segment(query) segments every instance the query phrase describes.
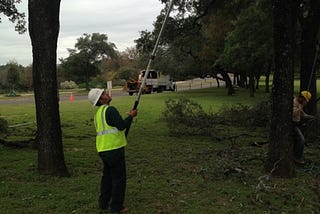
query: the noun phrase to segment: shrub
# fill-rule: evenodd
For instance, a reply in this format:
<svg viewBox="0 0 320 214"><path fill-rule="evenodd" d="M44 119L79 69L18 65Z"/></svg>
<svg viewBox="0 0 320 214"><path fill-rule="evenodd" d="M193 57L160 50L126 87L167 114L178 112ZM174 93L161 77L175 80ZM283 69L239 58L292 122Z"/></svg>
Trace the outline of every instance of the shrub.
<svg viewBox="0 0 320 214"><path fill-rule="evenodd" d="M91 80L89 83L89 87L92 88L105 88L106 87L104 83L95 79Z"/></svg>
<svg viewBox="0 0 320 214"><path fill-rule="evenodd" d="M262 102L252 107L240 104L235 105L228 108L228 107L222 109L219 113L220 116L223 117L226 122L234 125L247 126L264 127L269 126L271 115L271 107L270 102Z"/></svg>
<svg viewBox="0 0 320 214"><path fill-rule="evenodd" d="M201 106L197 103L188 99L184 99L174 100L170 99L165 101L166 107L163 113L164 118L168 125L170 134L175 136L184 135L197 135L213 137L221 135L221 130L226 130L224 126L253 127L268 127L270 115L270 104L267 102L260 103L253 107L251 107L239 104L228 108L224 108L218 114L210 113L206 113Z"/></svg>
<svg viewBox="0 0 320 214"><path fill-rule="evenodd" d="M61 82L60 84L60 88L63 89L73 89L78 88L78 85L73 81L64 81L66 82Z"/></svg>
<svg viewBox="0 0 320 214"><path fill-rule="evenodd" d="M212 136L214 132L212 117L203 110L201 106L197 103L188 99L181 99L177 101L170 99L165 101L166 107L163 113L164 118L167 122L170 129L170 135L201 135Z"/></svg>

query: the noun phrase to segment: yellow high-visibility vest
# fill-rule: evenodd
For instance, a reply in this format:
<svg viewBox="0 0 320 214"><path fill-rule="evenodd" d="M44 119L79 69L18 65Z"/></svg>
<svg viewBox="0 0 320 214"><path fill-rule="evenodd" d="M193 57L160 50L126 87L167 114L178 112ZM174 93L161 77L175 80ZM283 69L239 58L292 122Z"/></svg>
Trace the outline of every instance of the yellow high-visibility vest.
<svg viewBox="0 0 320 214"><path fill-rule="evenodd" d="M106 121L106 111L108 107L107 105L104 105L100 106L95 115L94 120L97 135L96 138L96 148L98 152L100 152L112 150L117 149L123 147L127 145L127 142L124 131L120 131L115 127L109 126Z"/></svg>

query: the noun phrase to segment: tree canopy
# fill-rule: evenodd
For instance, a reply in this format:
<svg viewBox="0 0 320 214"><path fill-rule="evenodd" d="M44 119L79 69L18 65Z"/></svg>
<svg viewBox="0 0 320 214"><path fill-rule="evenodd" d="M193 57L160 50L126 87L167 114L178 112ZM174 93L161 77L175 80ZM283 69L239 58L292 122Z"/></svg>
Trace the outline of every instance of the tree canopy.
<svg viewBox="0 0 320 214"><path fill-rule="evenodd" d="M99 66L103 60L109 59L113 59L118 57L115 44L108 42L108 38L106 34L94 33L92 35L88 34L83 34L83 36L77 39L74 49L69 49L69 56L65 59L60 59L61 63L60 67L60 71L62 71L65 79L73 80L77 82L86 82L86 88L89 89L89 78L95 76L100 73Z"/></svg>
<svg viewBox="0 0 320 214"><path fill-rule="evenodd" d="M20 33L25 33L26 31L26 26L25 28L26 23L25 18L25 13L20 13L17 8L16 5L16 4L21 3L21 0L0 0L0 14L3 13L4 15L8 17L9 21L16 24L15 26L15 30ZM0 24L2 20L0 16Z"/></svg>
<svg viewBox="0 0 320 214"><path fill-rule="evenodd" d="M157 58L153 63L154 68L170 74L177 79L203 76L207 74L214 76L221 74L228 87L232 87L228 74L234 74L234 83L242 87L248 87L247 79L249 80L250 96L259 87L258 83L261 75L266 75L266 91L269 92L269 77L274 67L273 28L272 1L262 0L255 1L251 0L240 1L204 0L197 1L185 0L176 0L174 4L173 15L169 18L158 49ZM311 74L313 64L318 68L316 53L316 45L319 40L320 1L316 0L301 1L297 0L299 4L298 12L299 22L296 26L297 33L295 55L295 72L300 72L301 90L307 90L311 79L310 89L313 95L310 112L315 112L316 89L315 76ZM142 32L140 38L135 41L140 54L140 61L145 61L152 49L164 18L165 10L163 10L154 23L154 30L150 32ZM170 0L160 0L167 4Z"/></svg>

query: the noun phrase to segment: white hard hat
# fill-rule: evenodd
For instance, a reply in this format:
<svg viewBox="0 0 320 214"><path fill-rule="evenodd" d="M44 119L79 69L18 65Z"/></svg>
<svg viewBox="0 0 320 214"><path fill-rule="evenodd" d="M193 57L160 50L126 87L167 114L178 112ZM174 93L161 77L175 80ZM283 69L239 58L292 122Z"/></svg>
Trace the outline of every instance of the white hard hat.
<svg viewBox="0 0 320 214"><path fill-rule="evenodd" d="M91 106L95 106L103 92L104 92L104 89L94 88L90 90L88 94L88 98L89 102L93 105Z"/></svg>

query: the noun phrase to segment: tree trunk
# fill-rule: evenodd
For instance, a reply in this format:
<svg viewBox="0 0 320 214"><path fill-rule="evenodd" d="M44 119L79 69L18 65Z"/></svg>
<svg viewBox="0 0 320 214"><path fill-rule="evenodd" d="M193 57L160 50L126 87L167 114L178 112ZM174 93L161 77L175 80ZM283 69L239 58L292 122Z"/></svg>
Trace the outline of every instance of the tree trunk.
<svg viewBox="0 0 320 214"><path fill-rule="evenodd" d="M299 19L301 24L302 29L301 42L301 60L300 83L300 91L307 90L312 92L312 97L306 109L307 112L311 114L317 114L316 93L317 90L316 85L316 67L318 66L313 67L315 60L317 45L318 35L320 24L319 20L320 20L320 0L311 0L307 6L306 4L306 8L308 8L307 13L301 10Z"/></svg>
<svg viewBox="0 0 320 214"><path fill-rule="evenodd" d="M46 174L62 176L67 176L68 172L65 164L62 143L61 128L60 123L59 106L57 92L56 59L57 40L59 32L59 18L60 0L29 0L28 8L29 10L29 32L32 44L33 60L33 76L35 99L36 109L37 125L38 163L38 169L40 174Z"/></svg>
<svg viewBox="0 0 320 214"><path fill-rule="evenodd" d="M265 82L265 92L268 93L270 92L269 82L270 74L271 73L267 73L266 75Z"/></svg>
<svg viewBox="0 0 320 214"><path fill-rule="evenodd" d="M220 83L218 78L216 78L217 86L217 88L220 88Z"/></svg>
<svg viewBox="0 0 320 214"><path fill-rule="evenodd" d="M249 72L249 91L250 97L254 97L255 88L254 71L252 70L250 71Z"/></svg>
<svg viewBox="0 0 320 214"><path fill-rule="evenodd" d="M286 177L293 177L295 174L292 151L293 143L292 116L293 94L294 54L295 45L295 34L297 15L298 1L286 0L273 0L274 32L275 64L275 69L272 96L272 109L271 126L269 140L269 148L267 161L265 166L267 171L273 176Z"/></svg>
<svg viewBox="0 0 320 214"><path fill-rule="evenodd" d="M233 87L232 82L227 72L228 71L221 70L219 71L221 75L225 81L226 85L226 87L228 90L227 94L229 95L233 95L235 92L234 88Z"/></svg>
<svg viewBox="0 0 320 214"><path fill-rule="evenodd" d="M272 62L269 62L267 66L267 68L265 76L266 76L265 83L265 92L268 93L270 92L269 82L271 70L272 68Z"/></svg>
<svg viewBox="0 0 320 214"><path fill-rule="evenodd" d="M256 84L255 89L258 90L259 90L260 86L260 77L261 79L260 73L259 75L255 75L255 82Z"/></svg>
<svg viewBox="0 0 320 214"><path fill-rule="evenodd" d="M239 87L243 88L247 88L247 77L246 72L240 71L239 74L240 72L239 77L240 75Z"/></svg>

